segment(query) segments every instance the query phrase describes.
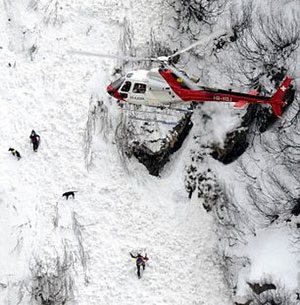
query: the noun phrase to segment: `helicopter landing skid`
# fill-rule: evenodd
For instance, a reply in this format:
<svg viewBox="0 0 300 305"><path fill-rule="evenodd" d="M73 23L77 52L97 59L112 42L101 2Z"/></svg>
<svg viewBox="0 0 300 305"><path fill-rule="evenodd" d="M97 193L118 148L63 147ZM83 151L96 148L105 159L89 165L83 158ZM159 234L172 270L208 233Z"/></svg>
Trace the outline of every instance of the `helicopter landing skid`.
<svg viewBox="0 0 300 305"><path fill-rule="evenodd" d="M122 109L122 111L128 112L137 113L152 114L166 116L173 116L174 118L174 114L168 113L159 112L155 111L148 111L136 110L126 109Z"/></svg>
<svg viewBox="0 0 300 305"><path fill-rule="evenodd" d="M187 109L177 108L173 108L169 106L160 106L160 107L149 105L145 105L146 107L150 107L157 108L161 110L168 110L180 112L189 113L193 113L193 110Z"/></svg>
<svg viewBox="0 0 300 305"><path fill-rule="evenodd" d="M134 116L130 115L129 116L128 118L139 121L149 122L160 123L168 125L172 125L175 126L179 124L179 122L169 121L157 119L147 119Z"/></svg>

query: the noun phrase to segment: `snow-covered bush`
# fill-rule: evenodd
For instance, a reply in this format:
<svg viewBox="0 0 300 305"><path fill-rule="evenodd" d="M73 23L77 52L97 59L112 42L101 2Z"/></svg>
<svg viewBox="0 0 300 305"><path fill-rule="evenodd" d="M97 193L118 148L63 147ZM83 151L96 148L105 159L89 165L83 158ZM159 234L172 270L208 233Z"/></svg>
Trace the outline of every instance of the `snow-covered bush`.
<svg viewBox="0 0 300 305"><path fill-rule="evenodd" d="M167 41L162 41L158 40L153 29L151 29L150 34L150 39L147 46L148 52L148 57L153 58L155 58L161 56L168 56L174 53L179 50L171 50L171 49L166 42ZM179 59L180 59L180 55L177 55L170 59L169 58L169 63L173 63L174 64L178 63ZM152 62L150 60L148 63L150 68L152 66Z"/></svg>
<svg viewBox="0 0 300 305"><path fill-rule="evenodd" d="M280 12L272 11L269 16L267 16L257 10L256 12L257 18L253 21L252 26L248 26L241 37L235 42L235 50L238 55L239 59L235 56L235 60L237 64L236 68L239 75L242 74L248 82L245 84L252 86L261 91L263 88L260 82L260 78L263 76L269 76L269 78L275 80L278 72L286 68L287 61L299 46L300 40L299 20L295 14L290 18Z"/></svg>
<svg viewBox="0 0 300 305"><path fill-rule="evenodd" d="M234 6L230 8L230 14L231 26L233 34L230 38L232 41L228 40L221 42L217 51L222 51L223 61L218 59L220 63L219 68L231 81L235 85L257 90L260 95L271 96L282 82L285 76L293 71L296 65L296 52L300 43L299 16L294 12L289 12L279 11L271 8L270 12L266 15L260 7L254 8L253 2L246 2L240 6ZM262 133L266 131L277 119L273 113L271 108L264 105L250 105L247 109L249 113L250 131ZM290 87L286 94L285 101L289 106L294 101L295 88ZM289 107L284 107L282 111L286 111ZM229 49L223 47L230 45ZM216 55L215 50L211 53Z"/></svg>
<svg viewBox="0 0 300 305"><path fill-rule="evenodd" d="M264 148L268 153L270 164L276 164L276 170L272 165L266 167L260 177L252 177L248 173L246 164L240 163L240 167L243 171L250 179L247 188L251 206L255 209L257 217L261 218L259 223L268 226L274 222L282 222L289 221L293 215L297 216L296 209L300 196L299 188L294 186L299 185L299 171L300 157L299 150L300 144L299 123L296 116L294 122L290 121L286 127L282 126L267 136L260 138Z"/></svg>
<svg viewBox="0 0 300 305"><path fill-rule="evenodd" d="M252 26L253 2L254 1L248 1L250 2L243 3L241 7L231 6L230 9L230 15L231 27L234 35L235 41L244 34L244 31L248 29Z"/></svg>
<svg viewBox="0 0 300 305"><path fill-rule="evenodd" d="M227 1L228 0L168 0L167 2L175 11L176 15L175 19L177 24L177 27L181 33L188 33L193 36L197 36L200 32L201 28L200 24L204 24L211 25L215 23L218 16L224 11Z"/></svg>
<svg viewBox="0 0 300 305"><path fill-rule="evenodd" d="M261 286L257 284L252 284L248 283L248 284L251 288L251 289L246 297L247 303L247 304L252 305L295 305L298 303L296 299L292 297L290 293L283 288L278 285L276 286L272 284L267 285L269 289L265 290L263 289L259 290L255 289L255 285L256 287L260 287L267 286L265 285Z"/></svg>
<svg viewBox="0 0 300 305"><path fill-rule="evenodd" d="M250 1L242 4L241 7L231 6L229 10L230 12L230 24L231 30L224 34L214 39L214 45L210 55L215 55L218 61L220 61L216 54L228 47L232 43L236 41L245 34L243 33L252 26L253 1Z"/></svg>
<svg viewBox="0 0 300 305"><path fill-rule="evenodd" d="M247 188L248 193L251 201L251 205L256 209L257 213L261 218L260 223L267 226L271 224L278 219L285 220L289 219L291 214L292 208L297 198L285 183L281 180L277 174L270 172L268 172L267 176L263 179L265 184L258 182L249 184ZM266 183L267 179L269 181Z"/></svg>
<svg viewBox="0 0 300 305"><path fill-rule="evenodd" d="M93 162L93 155L92 148L93 138L95 134L97 135L101 134L104 139L108 139L107 138L110 128L110 122L108 118L108 110L106 105L101 101L92 96L90 100L90 107L84 135L84 143L85 163L88 170Z"/></svg>
<svg viewBox="0 0 300 305"><path fill-rule="evenodd" d="M299 114L300 110L299 105L297 105L298 109L295 109L294 113L293 118L289 118L289 121L283 127L281 131L277 133L277 139L278 147L273 147L272 143L268 143L269 150L274 153L278 154L282 159L282 163L292 176L298 181L300 165L300 127Z"/></svg>
<svg viewBox="0 0 300 305"><path fill-rule="evenodd" d="M54 26L61 25L62 21L62 16L61 12L63 9L62 4L63 6L63 2L61 3L57 0L31 0L28 7L36 11L41 11L43 15L43 20L46 25L50 24Z"/></svg>
<svg viewBox="0 0 300 305"><path fill-rule="evenodd" d="M40 260L36 259L31 267L32 279L31 295L38 305L67 305L73 296L73 280L70 271L70 269L73 263L73 257L65 251L64 253L64 257L62 258L58 256L50 262L44 262Z"/></svg>
<svg viewBox="0 0 300 305"><path fill-rule="evenodd" d="M83 233L84 227L79 221L79 216L76 212L72 212L72 228L78 244L78 251L81 264L83 269L84 281L85 285L88 285L89 281L88 270L88 266L87 264L88 260L88 256L85 249L83 242Z"/></svg>
<svg viewBox="0 0 300 305"><path fill-rule="evenodd" d="M212 207L216 202L222 192L218 182L215 175L210 168L207 168L204 161L207 156L205 152L203 153L192 150L191 153L191 163L186 168L185 184L185 188L188 193L189 198L191 198L193 193L196 192L197 197L202 199L204 208L208 211L211 211Z"/></svg>
<svg viewBox="0 0 300 305"><path fill-rule="evenodd" d="M221 196L218 199L213 209L215 215L217 228L216 229L220 237L220 241L227 246L231 247L237 244L246 244L245 238L246 234L255 235L255 229L249 218L248 212L240 208L240 204L242 205L243 203L237 203L234 194L223 185L222 187L223 191Z"/></svg>
<svg viewBox="0 0 300 305"><path fill-rule="evenodd" d="M229 255L224 251L223 251L220 256L220 261L221 269L223 270L224 278L225 281L227 285L231 290L233 295L237 294L236 293L237 286L240 272L244 269L249 267L250 266L250 262L249 258L245 257L246 256L241 257L234 255Z"/></svg>

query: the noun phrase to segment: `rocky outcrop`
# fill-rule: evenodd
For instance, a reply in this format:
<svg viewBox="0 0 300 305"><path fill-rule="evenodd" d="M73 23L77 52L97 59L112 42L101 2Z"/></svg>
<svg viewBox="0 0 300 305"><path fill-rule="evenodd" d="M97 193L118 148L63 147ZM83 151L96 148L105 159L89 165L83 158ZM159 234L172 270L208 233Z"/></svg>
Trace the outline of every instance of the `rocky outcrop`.
<svg viewBox="0 0 300 305"><path fill-rule="evenodd" d="M191 113L186 114L172 130L162 143L161 148L157 151L152 151L147 145L147 143L140 143L137 141L133 142L130 148L131 152L141 163L145 165L151 175L158 176L161 171L165 165L169 160L170 155L177 151L181 146L187 136L193 125L191 119Z"/></svg>
<svg viewBox="0 0 300 305"><path fill-rule="evenodd" d="M248 282L247 283L254 293L258 295L268 290L276 290L276 286L275 285L271 283L272 284L268 284L266 283L261 285L257 283L253 283L253 284Z"/></svg>
<svg viewBox="0 0 300 305"><path fill-rule="evenodd" d="M248 142L247 138L248 134L248 129L246 128L240 127L240 128L233 131L227 134L224 145L223 147L218 146L217 144L213 144L211 148L212 150L211 156L216 159L225 164L228 164L234 161L240 156L244 153L248 146Z"/></svg>
<svg viewBox="0 0 300 305"><path fill-rule="evenodd" d="M300 197L299 199L298 197L297 202L294 206L291 212L291 215L292 213L295 217L296 216L300 215Z"/></svg>

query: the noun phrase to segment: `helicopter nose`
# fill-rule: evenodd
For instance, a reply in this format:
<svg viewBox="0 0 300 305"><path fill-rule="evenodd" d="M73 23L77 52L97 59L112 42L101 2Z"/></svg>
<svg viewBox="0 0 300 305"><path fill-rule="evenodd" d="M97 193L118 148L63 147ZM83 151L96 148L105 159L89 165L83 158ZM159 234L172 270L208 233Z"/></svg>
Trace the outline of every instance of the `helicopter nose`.
<svg viewBox="0 0 300 305"><path fill-rule="evenodd" d="M107 91L109 95L114 96L115 95L115 91L117 91L112 87L111 83L107 88Z"/></svg>

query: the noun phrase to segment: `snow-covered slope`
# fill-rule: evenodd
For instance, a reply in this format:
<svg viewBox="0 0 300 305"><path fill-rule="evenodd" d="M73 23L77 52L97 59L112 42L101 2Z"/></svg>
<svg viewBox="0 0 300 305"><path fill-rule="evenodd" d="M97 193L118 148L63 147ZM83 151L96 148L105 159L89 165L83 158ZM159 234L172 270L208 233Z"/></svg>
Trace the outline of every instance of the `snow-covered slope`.
<svg viewBox="0 0 300 305"><path fill-rule="evenodd" d="M137 41L143 46L149 34L149 24L155 27L161 17L159 1L71 1L6 1L0 3L1 20L0 79L1 86L0 131L0 203L1 207L0 226L1 230L0 239L0 299L1 304L38 304L36 284L41 274L51 275L60 263L65 264L64 277L69 284L68 304L207 304L229 304L229 299L215 252L216 237L212 231L212 220L195 199L188 202L183 186L183 171L190 143L188 138L185 149L178 153L162 178L149 177L144 168L131 159L129 172L124 168L114 141L114 133L118 120L117 107L106 98L105 91L114 62L108 60L73 56L66 52L71 49L100 50L109 53L118 53L120 35L125 17L131 23ZM102 98L105 105L101 121L96 123L89 152L92 156L93 166L86 168L86 125L89 111L95 106L89 102L92 94L94 99ZM137 279L134 263L129 256L129 251L135 251L141 249L146 251L150 259L142 280ZM28 138L32 128L41 136L41 143L38 153L33 152ZM66 200L60 195L67 190L76 190L75 199ZM7 151L10 146L16 149L22 154L22 159L18 161Z"/></svg>

